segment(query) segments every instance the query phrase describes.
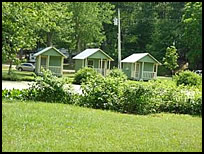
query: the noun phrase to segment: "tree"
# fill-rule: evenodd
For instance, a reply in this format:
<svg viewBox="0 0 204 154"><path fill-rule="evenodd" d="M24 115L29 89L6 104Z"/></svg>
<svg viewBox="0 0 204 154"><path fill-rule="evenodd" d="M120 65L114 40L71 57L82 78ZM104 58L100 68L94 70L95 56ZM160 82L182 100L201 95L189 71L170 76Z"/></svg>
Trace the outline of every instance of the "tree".
<svg viewBox="0 0 204 154"><path fill-rule="evenodd" d="M171 47L167 47L165 57L163 58L164 64L166 67L172 71L172 76L173 74L173 72L178 66L177 62L178 56L177 50L175 46L169 46Z"/></svg>
<svg viewBox="0 0 204 154"><path fill-rule="evenodd" d="M71 15L70 10L67 10L67 8L70 4L71 3L53 2L37 2L35 6L36 11L37 9L37 14L36 25L35 23L34 28L36 31L36 36L37 34L39 39L38 41L46 47L51 46L55 44L54 40L56 40L56 37L62 38L62 33L64 38L65 35L69 36L72 31L71 28L72 25L69 23L71 23L70 18L71 20Z"/></svg>
<svg viewBox="0 0 204 154"><path fill-rule="evenodd" d="M102 2L82 2L84 3L78 2L73 2L70 6L70 10L73 16L72 15L72 20L74 32L72 35L72 42L75 42L75 51L80 52L87 47L96 47L100 46L103 41L105 40L105 36L103 30L103 23L111 24L112 14L115 12L112 10L114 6L107 2L106 3Z"/></svg>
<svg viewBox="0 0 204 154"><path fill-rule="evenodd" d="M182 22L184 26L183 31L183 38L181 38L185 41L183 43L186 47L187 51L187 57L189 61L189 67L199 69L203 68L202 67L202 25L202 2L189 2L185 4L184 13L182 18Z"/></svg>
<svg viewBox="0 0 204 154"><path fill-rule="evenodd" d="M181 23L182 15L182 11L184 6L184 2L158 2L160 3L156 3L154 7L153 7L155 15L155 19L153 25L151 37L151 41L147 44L146 48L147 52L151 53L154 56L160 61L162 61L162 59L165 55L166 50L166 46L173 43L174 42L176 42L178 50L178 52L181 51L179 45L181 44L180 42L181 40L180 35L182 35L181 31L182 31Z"/></svg>
<svg viewBox="0 0 204 154"><path fill-rule="evenodd" d="M5 60L9 61L10 64L8 74L12 73L11 72L12 64L19 59L16 56L20 49L23 48L28 49L32 49L36 44L36 37L35 37L33 29L31 28L34 23L33 23L35 16L35 10L31 9L33 4L33 3L13 2L3 2L2 5L2 59Z"/></svg>

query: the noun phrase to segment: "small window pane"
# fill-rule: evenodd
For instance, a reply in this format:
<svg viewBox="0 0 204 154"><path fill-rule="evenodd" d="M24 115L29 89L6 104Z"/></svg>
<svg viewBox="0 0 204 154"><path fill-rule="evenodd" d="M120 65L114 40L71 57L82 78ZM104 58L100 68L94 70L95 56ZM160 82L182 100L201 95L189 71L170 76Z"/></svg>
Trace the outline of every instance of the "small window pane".
<svg viewBox="0 0 204 154"><path fill-rule="evenodd" d="M88 67L93 67L93 60L88 60Z"/></svg>

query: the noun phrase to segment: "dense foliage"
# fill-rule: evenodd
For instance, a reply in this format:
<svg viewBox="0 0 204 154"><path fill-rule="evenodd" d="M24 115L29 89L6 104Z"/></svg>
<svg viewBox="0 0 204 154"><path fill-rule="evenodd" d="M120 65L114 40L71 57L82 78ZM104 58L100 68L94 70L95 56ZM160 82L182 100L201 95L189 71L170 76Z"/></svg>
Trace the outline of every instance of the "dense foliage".
<svg viewBox="0 0 204 154"><path fill-rule="evenodd" d="M120 100L122 93L122 88L124 88L120 85L123 83L122 79L118 78L106 77L108 78L100 78L102 79L95 78L91 80L87 83L82 85L82 89L83 95L80 104L82 106L90 107L98 109L108 109L118 111L120 110Z"/></svg>
<svg viewBox="0 0 204 154"><path fill-rule="evenodd" d="M93 69L92 68L84 67L85 68L80 68L82 69L78 70L74 77L73 83L77 84L81 84L82 82L86 82L85 83L89 81L90 79L97 78L102 78L104 77Z"/></svg>
<svg viewBox="0 0 204 154"><path fill-rule="evenodd" d="M102 80L92 80L82 87L84 96L83 97L81 106L86 106L96 108L105 109L109 109L125 113L144 114L164 112L176 113L191 114L202 114L202 94L201 90L195 87L178 86L172 81L151 81L146 83L142 82L137 82L133 84L128 83L124 83L119 80L112 78L105 78Z"/></svg>
<svg viewBox="0 0 204 154"><path fill-rule="evenodd" d="M98 109L102 109L115 111L124 113L141 114L158 113L162 112L177 113L198 115L202 115L202 88L198 88L194 86L187 86L181 85L177 86L175 82L171 80L168 81L154 80L147 82L126 82L121 78L108 77L104 78L93 78L89 79L86 83L83 82L81 87L82 89L82 95L74 93L72 89L68 85L67 89L63 86L65 82L50 77L49 73L46 73L42 78L37 80L37 83L33 85L31 89L23 90L2 90L2 98L12 99L31 100L51 102L57 102L73 104Z"/></svg>
<svg viewBox="0 0 204 154"><path fill-rule="evenodd" d="M163 58L164 64L166 67L172 71L172 75L173 73L173 72L178 66L177 61L178 57L177 48L176 50L175 46L169 46L171 47L167 47L165 57Z"/></svg>
<svg viewBox="0 0 204 154"><path fill-rule="evenodd" d="M2 61L7 60L12 64L20 50L36 51L36 48L43 48L52 45L58 48L66 48L71 53L80 52L87 48L100 48L107 52L110 56L114 58L115 66L117 66L117 35L118 27L113 24L113 18L117 16L117 9L120 8L121 15L121 27L122 59L134 53L141 52L148 52L161 62L165 54L167 46L175 45L179 58L178 60L180 67L188 62L190 69L202 69L202 2L127 2L85 2L81 3L75 2L31 2L27 3L21 2L2 2ZM169 71L163 70L169 73Z"/></svg>
<svg viewBox="0 0 204 154"><path fill-rule="evenodd" d="M152 107L151 110L153 112L168 112L173 113L192 114L197 114L201 115L202 113L202 90L195 87L182 86L178 86L172 81L173 82L167 81L153 81L150 85L152 93L153 93L153 97L150 97L150 103Z"/></svg>
<svg viewBox="0 0 204 154"><path fill-rule="evenodd" d="M57 77L52 75L52 74L49 70L47 71L44 70L42 76L40 76L36 77L35 82L31 84L31 86L27 89L20 90L16 89L10 90L2 90L2 97L5 98L13 99L30 100L38 101L53 102L58 102L68 104L73 104L75 95L72 86L68 84L65 85L66 81L64 80L62 80Z"/></svg>
<svg viewBox="0 0 204 154"><path fill-rule="evenodd" d="M195 86L199 87L202 86L202 77L194 72L192 72L188 70L186 71L182 71L178 73L174 76L174 80L175 80L177 85L183 85L181 84L186 85Z"/></svg>
<svg viewBox="0 0 204 154"><path fill-rule="evenodd" d="M52 75L51 71L47 70L48 71L43 71L42 76L38 77L36 77L36 80L34 84L29 88L28 92L28 96L29 94L34 95L33 99L37 101L54 102L60 102L67 103L71 103L73 99L72 99L74 95L73 94L73 90L71 86L72 85L66 85L66 87L64 86L66 82L67 81L62 80L57 77Z"/></svg>
<svg viewBox="0 0 204 154"><path fill-rule="evenodd" d="M107 77L112 77L121 79L122 81L126 81L127 79L127 75L121 70L117 68L115 68L111 70L110 71L107 75Z"/></svg>

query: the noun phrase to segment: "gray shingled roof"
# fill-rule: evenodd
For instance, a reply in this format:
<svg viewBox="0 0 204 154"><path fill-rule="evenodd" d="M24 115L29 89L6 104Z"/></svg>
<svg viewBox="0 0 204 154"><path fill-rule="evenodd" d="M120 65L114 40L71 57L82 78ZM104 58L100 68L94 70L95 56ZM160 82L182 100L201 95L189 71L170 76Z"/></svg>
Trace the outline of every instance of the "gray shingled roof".
<svg viewBox="0 0 204 154"><path fill-rule="evenodd" d="M52 47L48 47L34 54L34 56L37 56L53 48L53 49L63 56L63 57L67 58L68 57L55 48L51 46Z"/></svg>
<svg viewBox="0 0 204 154"><path fill-rule="evenodd" d="M83 51L74 57L72 58L75 59L85 59L97 52L100 51L105 55L112 60L114 60L112 58L100 49L99 48L95 48L93 49L87 49Z"/></svg>
<svg viewBox="0 0 204 154"><path fill-rule="evenodd" d="M134 54L133 54L122 60L121 62L128 63L134 63L146 56L148 55L155 61L159 64L161 65L162 64L158 61L152 56L148 53L136 53Z"/></svg>

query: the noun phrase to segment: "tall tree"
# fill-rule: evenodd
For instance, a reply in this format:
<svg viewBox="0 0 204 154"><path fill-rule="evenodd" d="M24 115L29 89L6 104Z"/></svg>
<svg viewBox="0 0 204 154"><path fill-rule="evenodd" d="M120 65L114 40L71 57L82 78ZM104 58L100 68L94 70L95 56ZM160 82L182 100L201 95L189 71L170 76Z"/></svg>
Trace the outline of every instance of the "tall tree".
<svg viewBox="0 0 204 154"><path fill-rule="evenodd" d="M106 2L107 3L99 2L86 2L80 3L82 2L73 2L70 7L70 9L73 15L72 21L74 25L73 30L74 28L75 33L73 33L72 42L76 41L75 51L80 52L87 47L98 47L102 42L105 38L105 36L102 30L103 30L103 23L110 23L111 21L111 17L113 13L113 7L110 3Z"/></svg>
<svg viewBox="0 0 204 154"><path fill-rule="evenodd" d="M65 34L69 35L67 32L71 31L71 27L70 22L71 14L69 10L67 12L67 5L68 7L70 3L65 3L59 2L61 3L51 2L38 2L35 7L37 10L37 15L38 19L36 21L36 27L35 25L36 32L40 39L39 41L46 46L52 46L54 42L52 41L59 35L63 33L61 32L67 33Z"/></svg>
<svg viewBox="0 0 204 154"><path fill-rule="evenodd" d="M175 46L169 46L171 47L167 47L165 57L163 58L164 64L166 67L172 71L172 76L174 71L178 66L178 62L177 64L178 56L177 50Z"/></svg>
<svg viewBox="0 0 204 154"><path fill-rule="evenodd" d="M182 10L184 6L184 3L182 2L158 2L153 9L155 10L155 16L154 25L152 30L151 41L146 45L147 52L151 53L154 56L160 61L162 61L162 59L165 55L166 50L166 46L168 46L172 44L174 42L178 43L180 40L179 38L181 27Z"/></svg>
<svg viewBox="0 0 204 154"><path fill-rule="evenodd" d="M202 2L187 2L185 6L182 21L184 25L184 33L183 38L185 42L184 43L187 49L187 57L189 61L189 67L197 69L201 69L202 67L202 25Z"/></svg>
<svg viewBox="0 0 204 154"><path fill-rule="evenodd" d="M9 61L10 64L8 74L10 74L13 62L15 62L17 53L18 53L21 48L30 49L32 49L36 44L35 42L37 38L35 37L33 29L31 28L34 23L35 15L35 10L31 9L33 4L34 3L28 4L30 3L16 2L3 2L2 5L2 58L5 60Z"/></svg>

